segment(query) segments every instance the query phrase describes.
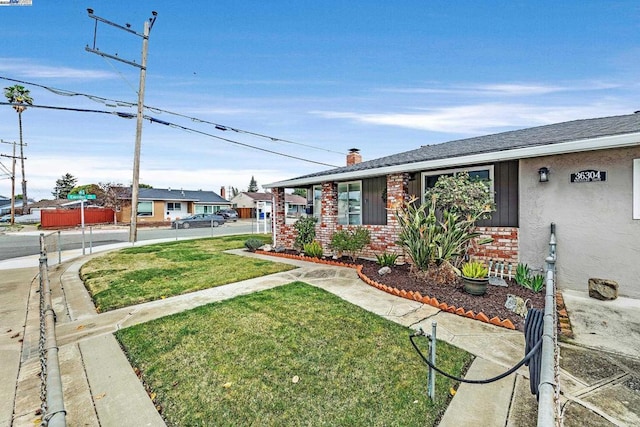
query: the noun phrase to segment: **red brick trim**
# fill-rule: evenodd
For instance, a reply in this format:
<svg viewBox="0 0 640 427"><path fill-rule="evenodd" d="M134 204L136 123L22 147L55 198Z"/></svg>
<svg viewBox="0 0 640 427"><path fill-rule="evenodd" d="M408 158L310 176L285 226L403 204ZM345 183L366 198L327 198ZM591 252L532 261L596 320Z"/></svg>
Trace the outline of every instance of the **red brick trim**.
<svg viewBox="0 0 640 427"><path fill-rule="evenodd" d="M574 336L570 320L563 298L561 291L556 291L556 307L558 319L558 332L561 337L566 338L573 338Z"/></svg>
<svg viewBox="0 0 640 427"><path fill-rule="evenodd" d="M510 319L501 319L496 316L490 319L482 312L476 314L472 310L468 310L441 302L434 298L423 296L418 292L400 290L377 282L362 273L362 265L351 264L330 260L307 257L302 255L297 255L281 253L269 252L257 250L256 253L277 257L300 260L303 261L329 265L352 268L356 269L360 279L367 284L390 294L398 296L403 298L417 301L454 314L513 330L516 329L513 323Z"/></svg>

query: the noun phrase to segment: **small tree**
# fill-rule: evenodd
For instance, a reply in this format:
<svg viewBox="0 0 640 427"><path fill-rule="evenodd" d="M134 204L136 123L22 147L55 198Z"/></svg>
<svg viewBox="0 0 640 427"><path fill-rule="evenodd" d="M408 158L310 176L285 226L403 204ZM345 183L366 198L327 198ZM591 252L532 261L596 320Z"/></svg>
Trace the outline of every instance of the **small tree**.
<svg viewBox="0 0 640 427"><path fill-rule="evenodd" d="M435 195L436 201L436 207L440 210L458 214L464 218L484 219L489 218L491 213L495 210L495 206L488 182L481 180L475 180L470 178L468 172L462 172L449 176L442 175L437 181L433 188L426 191L425 200L431 200Z"/></svg>
<svg viewBox="0 0 640 427"><path fill-rule="evenodd" d="M57 199L66 199L68 194L72 191L75 186L77 182L77 178L70 174L67 173L57 180L52 195Z"/></svg>
<svg viewBox="0 0 640 427"><path fill-rule="evenodd" d="M307 189L303 188L295 188L292 194L296 195L307 198Z"/></svg>
<svg viewBox="0 0 640 427"><path fill-rule="evenodd" d="M258 192L259 190L259 188L254 176L252 176L250 182L247 192Z"/></svg>

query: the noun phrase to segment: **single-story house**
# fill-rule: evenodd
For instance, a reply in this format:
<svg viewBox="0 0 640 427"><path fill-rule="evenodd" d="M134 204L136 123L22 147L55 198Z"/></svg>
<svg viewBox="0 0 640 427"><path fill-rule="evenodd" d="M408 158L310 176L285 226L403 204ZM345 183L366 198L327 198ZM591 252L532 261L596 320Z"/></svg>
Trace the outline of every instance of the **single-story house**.
<svg viewBox="0 0 640 427"><path fill-rule="evenodd" d="M396 246L397 222L392 207L395 202L415 197L422 198L425 191L440 175L464 171L489 181L495 196L496 213L479 225L480 232L495 239L493 243L482 247L477 256L514 263L521 262L540 270L547 255L551 223L556 223L557 251L557 278L559 287L586 291L589 278L611 279L618 282L620 295L640 298L640 145L640 113L628 115L578 120L423 146L414 150L364 162L355 148L347 156L347 166L264 185L274 193L275 202L273 236L276 245L292 247L295 231L285 220L284 193L286 188L308 188L308 205L318 219L317 236L327 252L332 233L343 227L362 225L371 230L372 241L365 254L370 256L387 251L402 254L402 249Z"/></svg>
<svg viewBox="0 0 640 427"><path fill-rule="evenodd" d="M233 206L239 213L242 218L256 217L256 210L260 204L261 210L269 216L272 211L272 193L248 192L241 192L231 199ZM305 214L307 206L307 198L298 195L285 193L285 211L288 218L298 218Z"/></svg>
<svg viewBox="0 0 640 427"><path fill-rule="evenodd" d="M214 213L222 209L231 208L231 202L212 191L174 189L140 188L138 195L138 208L137 221L142 223L147 222L157 222L170 221L199 213ZM123 202L117 213L117 221L122 222L130 222L131 216L131 195L129 190L126 195L122 196Z"/></svg>

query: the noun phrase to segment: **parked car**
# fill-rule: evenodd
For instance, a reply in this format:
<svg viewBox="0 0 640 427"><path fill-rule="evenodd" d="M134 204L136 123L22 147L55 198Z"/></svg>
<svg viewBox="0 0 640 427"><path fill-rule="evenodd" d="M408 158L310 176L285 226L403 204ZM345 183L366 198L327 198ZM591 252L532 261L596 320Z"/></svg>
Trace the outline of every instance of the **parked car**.
<svg viewBox="0 0 640 427"><path fill-rule="evenodd" d="M223 216L224 218L228 220L237 221L237 220L239 216L236 210L232 209L222 209L217 212L218 214Z"/></svg>
<svg viewBox="0 0 640 427"><path fill-rule="evenodd" d="M186 229L194 227L216 227L225 223L225 219L222 215L214 214L196 214L180 219L172 221L172 228L181 228Z"/></svg>
<svg viewBox="0 0 640 427"><path fill-rule="evenodd" d="M0 216L0 223L10 222L11 220L11 214L7 214ZM22 215L19 214L14 214L14 219Z"/></svg>

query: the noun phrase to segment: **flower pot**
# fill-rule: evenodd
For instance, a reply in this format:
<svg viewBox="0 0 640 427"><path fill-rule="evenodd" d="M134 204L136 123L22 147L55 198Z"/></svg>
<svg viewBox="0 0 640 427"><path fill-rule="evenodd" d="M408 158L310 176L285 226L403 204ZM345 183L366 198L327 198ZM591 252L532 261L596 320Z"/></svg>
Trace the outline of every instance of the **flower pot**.
<svg viewBox="0 0 640 427"><path fill-rule="evenodd" d="M481 278L474 278L466 277L462 276L463 283L465 291L470 294L478 296L486 294L487 287L489 282L489 277Z"/></svg>

